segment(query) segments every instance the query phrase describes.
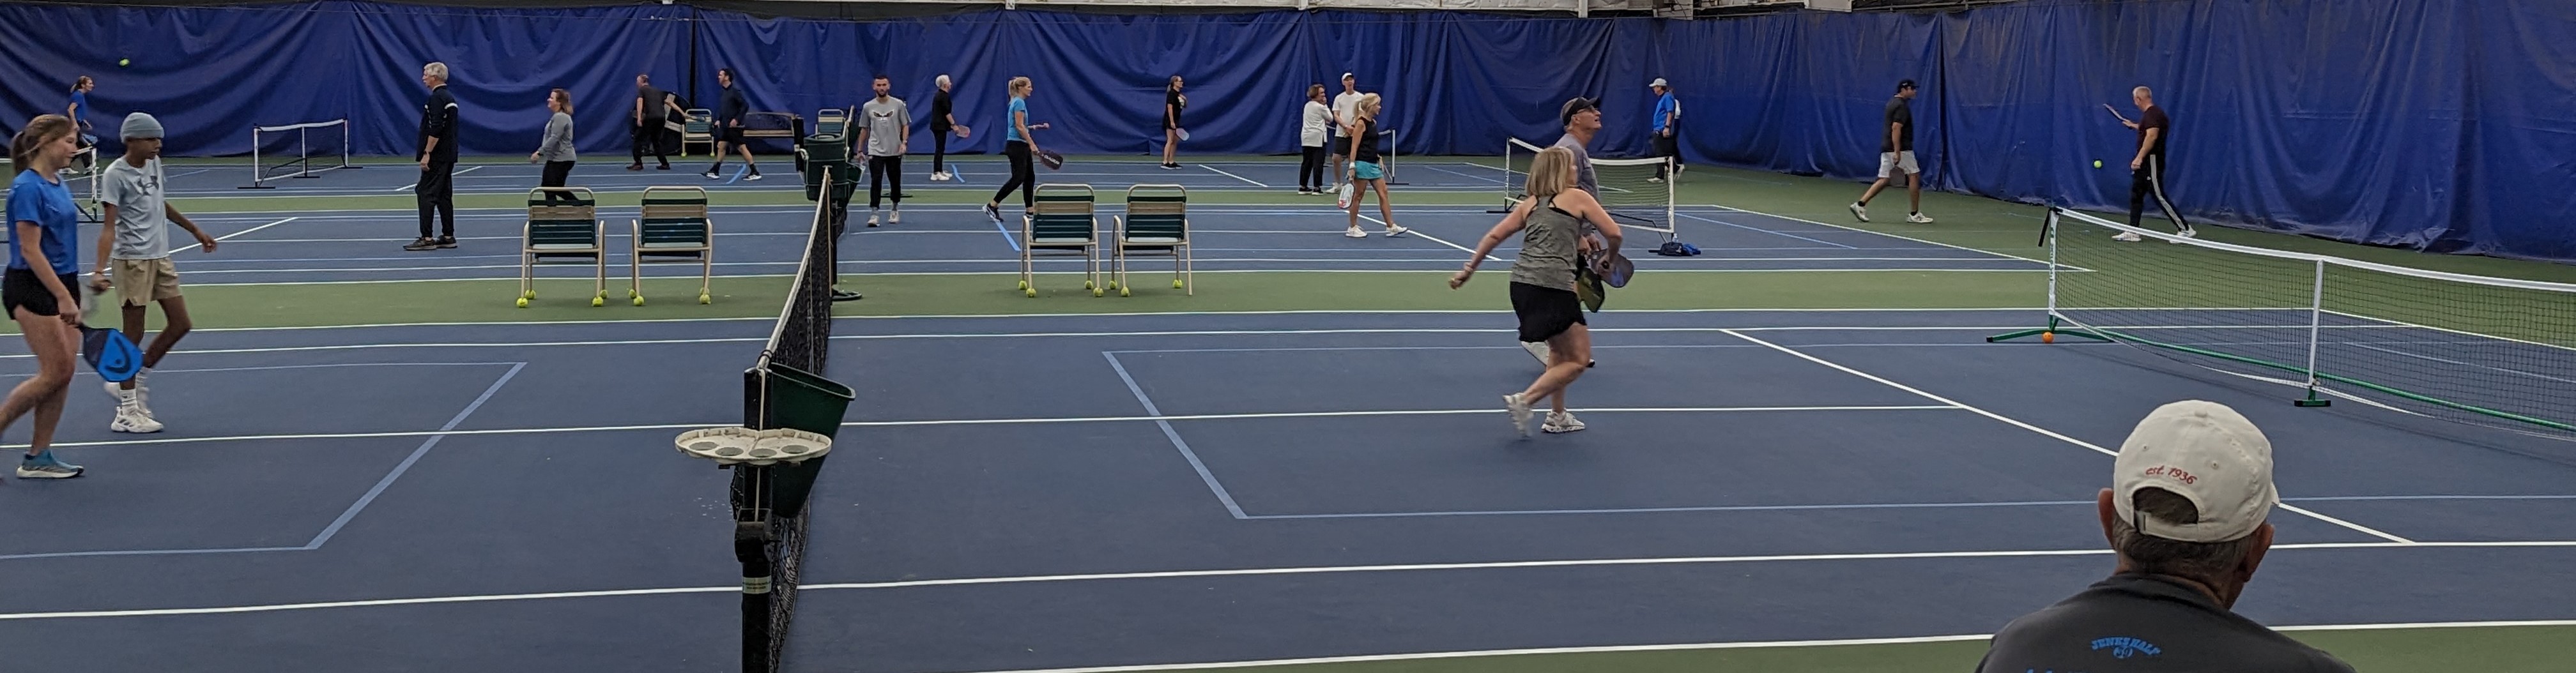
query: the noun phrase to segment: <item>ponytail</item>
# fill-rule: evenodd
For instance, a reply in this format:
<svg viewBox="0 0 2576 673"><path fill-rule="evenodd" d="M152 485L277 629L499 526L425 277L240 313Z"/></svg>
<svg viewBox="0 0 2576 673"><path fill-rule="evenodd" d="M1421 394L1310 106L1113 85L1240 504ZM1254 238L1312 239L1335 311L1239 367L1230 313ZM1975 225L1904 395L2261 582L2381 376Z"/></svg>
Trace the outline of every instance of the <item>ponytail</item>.
<svg viewBox="0 0 2576 673"><path fill-rule="evenodd" d="M62 115L48 114L36 117L11 140L11 155L12 167L21 170L32 170L34 156L38 147L73 132L72 122Z"/></svg>

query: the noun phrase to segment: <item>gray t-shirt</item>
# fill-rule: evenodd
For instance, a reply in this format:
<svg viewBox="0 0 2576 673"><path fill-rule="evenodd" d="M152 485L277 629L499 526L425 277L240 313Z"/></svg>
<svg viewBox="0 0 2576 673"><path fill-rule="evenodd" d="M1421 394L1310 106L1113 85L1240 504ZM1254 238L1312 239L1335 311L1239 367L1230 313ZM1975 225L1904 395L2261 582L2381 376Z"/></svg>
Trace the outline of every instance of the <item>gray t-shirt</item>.
<svg viewBox="0 0 2576 673"><path fill-rule="evenodd" d="M1575 290L1575 273L1578 251L1577 237L1583 221L1553 208L1552 197L1537 200L1524 222L1522 247L1514 259L1510 276L1512 281L1541 287L1571 291Z"/></svg>
<svg viewBox="0 0 2576 673"><path fill-rule="evenodd" d="M2351 673L2354 669L2328 654L2273 631L2220 606L2203 592L2168 579L2135 572L2112 576L2059 603L2013 621L1994 637L1987 655L1977 670L1983 673L2023 673L2027 671L2118 671L2132 673Z"/></svg>
<svg viewBox="0 0 2576 673"><path fill-rule="evenodd" d="M1599 190L1596 174L1593 165L1589 162L1588 152L1583 145L1582 141L1569 133L1562 136L1553 146L1569 148L1573 154L1576 167L1578 186L1598 198Z"/></svg>
<svg viewBox="0 0 2576 673"><path fill-rule="evenodd" d="M872 99L863 105L861 112L868 134L865 155L873 157L901 156L904 142L907 137L912 120L905 102L891 96L880 99Z"/></svg>
<svg viewBox="0 0 2576 673"><path fill-rule="evenodd" d="M168 229L171 223L167 215L163 164L157 157L139 168L119 157L108 164L104 172L101 196L103 202L115 206L118 218L116 237L109 255L114 259L157 259L169 256Z"/></svg>
<svg viewBox="0 0 2576 673"><path fill-rule="evenodd" d="M577 161L574 145L572 116L566 113L557 112L552 114L545 128L539 152L540 159L547 162Z"/></svg>

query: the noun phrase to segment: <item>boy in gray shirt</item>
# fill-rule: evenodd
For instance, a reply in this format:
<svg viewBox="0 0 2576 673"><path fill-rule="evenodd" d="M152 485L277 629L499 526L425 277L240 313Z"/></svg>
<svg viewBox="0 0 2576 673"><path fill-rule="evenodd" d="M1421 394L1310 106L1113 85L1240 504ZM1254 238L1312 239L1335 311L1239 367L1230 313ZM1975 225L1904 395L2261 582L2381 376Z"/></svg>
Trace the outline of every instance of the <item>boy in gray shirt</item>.
<svg viewBox="0 0 2576 673"><path fill-rule="evenodd" d="M887 223L900 225L901 176L901 161L908 148L909 127L912 122L906 103L890 95L890 79L884 75L877 75L873 81L874 98L864 104L861 110L862 122L856 144L864 147L870 174L870 199L871 215L866 226L875 227L879 224L878 209L887 194L885 188L890 187L895 205Z"/></svg>
<svg viewBox="0 0 2576 673"><path fill-rule="evenodd" d="M144 380L191 327L169 247L168 227L174 224L188 231L206 252L214 252L218 242L166 202L164 168L159 158L165 129L149 114L137 112L126 117L121 129L126 155L105 167L101 192L105 224L98 247L98 262L90 287L95 291L119 287L122 330L128 338L141 343L146 324L146 305L157 301L165 312L166 328L147 346L141 370L128 381L105 383L106 391L119 400L110 428L114 432L148 433L160 431L163 425L153 418L145 400Z"/></svg>

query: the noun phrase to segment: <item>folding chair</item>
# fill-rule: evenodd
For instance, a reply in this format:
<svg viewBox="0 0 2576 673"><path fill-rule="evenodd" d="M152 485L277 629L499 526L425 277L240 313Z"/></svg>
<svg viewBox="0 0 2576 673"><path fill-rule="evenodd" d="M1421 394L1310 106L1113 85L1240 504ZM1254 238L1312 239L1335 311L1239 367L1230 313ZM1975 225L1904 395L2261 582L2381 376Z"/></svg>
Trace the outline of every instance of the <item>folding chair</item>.
<svg viewBox="0 0 2576 673"><path fill-rule="evenodd" d="M1077 251L1086 259L1085 287L1096 297L1102 295L1100 246L1093 188L1086 184L1046 184L1037 186L1031 211L1023 218L1020 289L1029 297L1037 297L1033 257L1038 250Z"/></svg>
<svg viewBox="0 0 2576 673"><path fill-rule="evenodd" d="M598 218L595 195L589 189L580 187L540 187L529 191L527 223L523 231L523 239L518 307L525 309L536 296L533 286L535 265L553 260L588 259L595 269L595 291L590 305L597 307L605 304L605 226ZM560 198L550 202L544 197L550 193L571 196L569 202Z"/></svg>
<svg viewBox="0 0 2576 673"><path fill-rule="evenodd" d="M1178 185L1134 185L1127 191L1125 216L1114 218L1114 279L1109 286L1118 290L1121 296L1131 296L1132 286L1127 277L1130 250L1150 255L1169 255L1174 258L1175 272L1173 287L1194 296L1194 289L1191 285L1193 261L1188 232L1186 187Z"/></svg>
<svg viewBox="0 0 2576 673"><path fill-rule="evenodd" d="M714 151L715 140L713 114L711 110L700 108L692 108L685 111L686 119L682 132L682 143L681 153L684 158L690 155L688 149L691 144L702 144L708 147L711 156Z"/></svg>
<svg viewBox="0 0 2576 673"><path fill-rule="evenodd" d="M840 109L821 109L816 114L813 135L846 135L848 112Z"/></svg>
<svg viewBox="0 0 2576 673"><path fill-rule="evenodd" d="M630 296L634 306L645 305L645 298L641 293L641 267L646 261L667 262L697 262L702 266L701 288L697 299L702 305L711 303L711 286L713 231L706 191L701 187L683 186L679 187L648 187L642 195L642 215L633 224L630 253Z"/></svg>

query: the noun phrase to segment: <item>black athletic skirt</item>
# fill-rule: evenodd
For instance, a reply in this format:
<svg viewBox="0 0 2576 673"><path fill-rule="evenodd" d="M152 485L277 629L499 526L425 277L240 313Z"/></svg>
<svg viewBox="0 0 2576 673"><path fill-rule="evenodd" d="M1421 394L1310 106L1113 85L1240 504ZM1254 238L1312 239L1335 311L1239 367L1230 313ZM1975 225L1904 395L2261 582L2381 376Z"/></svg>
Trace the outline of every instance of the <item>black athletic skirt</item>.
<svg viewBox="0 0 2576 673"><path fill-rule="evenodd" d="M1586 324L1579 299L1574 291L1548 288L1513 281L1509 288L1509 296L1519 323L1519 340L1525 342L1542 342L1566 331L1574 324Z"/></svg>

